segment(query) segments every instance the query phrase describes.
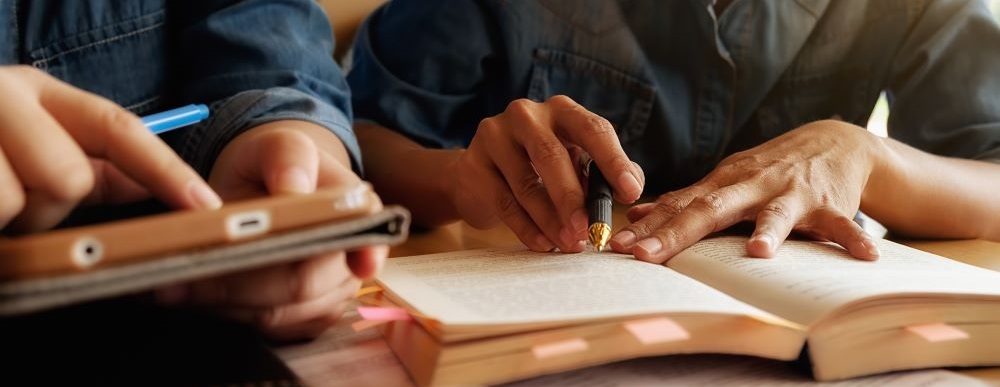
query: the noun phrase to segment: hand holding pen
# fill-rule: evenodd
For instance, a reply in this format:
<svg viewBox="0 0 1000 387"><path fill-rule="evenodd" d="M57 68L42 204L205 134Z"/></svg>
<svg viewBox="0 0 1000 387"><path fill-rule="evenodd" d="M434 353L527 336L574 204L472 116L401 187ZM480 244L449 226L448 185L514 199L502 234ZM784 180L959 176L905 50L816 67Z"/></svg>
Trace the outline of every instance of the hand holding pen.
<svg viewBox="0 0 1000 387"><path fill-rule="evenodd" d="M0 165L0 229L10 232L28 232L48 229L60 222L78 204L84 203L133 201L153 195L175 208L214 208L221 205L221 200L202 178L196 173L165 144L145 127L139 118L109 100L68 85L36 69L25 66L0 66Z"/></svg>
<svg viewBox="0 0 1000 387"><path fill-rule="evenodd" d="M468 148L450 166L447 176L454 176L450 194L458 215L472 226L482 228L493 227L498 220L506 224L526 246L535 251L549 251L556 248L564 252L578 252L584 249L588 231L588 221L583 184L578 163L574 156L586 152L609 180L615 198L624 203L630 203L638 199L642 191L644 178L639 167L628 159L610 122L584 108L566 96L556 96L540 104L524 99L513 101L502 114L482 120Z"/></svg>

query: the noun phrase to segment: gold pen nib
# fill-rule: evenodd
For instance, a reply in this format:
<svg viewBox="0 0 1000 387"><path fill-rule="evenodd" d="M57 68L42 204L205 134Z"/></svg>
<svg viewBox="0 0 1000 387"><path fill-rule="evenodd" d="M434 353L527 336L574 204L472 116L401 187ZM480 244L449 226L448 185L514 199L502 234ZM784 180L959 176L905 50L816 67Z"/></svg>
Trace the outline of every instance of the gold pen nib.
<svg viewBox="0 0 1000 387"><path fill-rule="evenodd" d="M610 226L606 223L598 222L590 225L589 230L589 241L593 246L595 251L601 252L610 238L611 230Z"/></svg>

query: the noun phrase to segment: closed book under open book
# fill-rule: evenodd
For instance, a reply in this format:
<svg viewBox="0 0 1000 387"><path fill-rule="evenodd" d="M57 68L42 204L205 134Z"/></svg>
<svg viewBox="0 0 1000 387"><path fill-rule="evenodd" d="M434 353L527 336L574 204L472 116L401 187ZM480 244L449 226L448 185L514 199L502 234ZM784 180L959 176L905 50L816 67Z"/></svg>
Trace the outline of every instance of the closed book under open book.
<svg viewBox="0 0 1000 387"><path fill-rule="evenodd" d="M388 323L383 330L386 339L418 384L425 386L497 383L636 357L686 353L720 353L749 355L781 360L809 359L816 380L833 380L902 369L1000 364L1000 274L885 241L878 241L883 256L876 262L855 260L834 244L788 240L772 259L747 258L744 249L746 238L727 236L703 240L663 265L642 262L626 255L607 253L547 254L508 249L489 249L390 259L378 279L385 301L408 311L412 319Z"/></svg>

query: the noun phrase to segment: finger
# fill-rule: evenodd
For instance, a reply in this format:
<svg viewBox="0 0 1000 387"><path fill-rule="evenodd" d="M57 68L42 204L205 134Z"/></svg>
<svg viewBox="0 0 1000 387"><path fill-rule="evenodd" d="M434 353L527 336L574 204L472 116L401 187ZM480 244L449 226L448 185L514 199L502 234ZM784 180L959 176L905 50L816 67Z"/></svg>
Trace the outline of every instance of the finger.
<svg viewBox="0 0 1000 387"><path fill-rule="evenodd" d="M490 147L489 152L495 164L500 171L521 207L550 241L556 242L562 251L569 251L575 248L587 226L587 216L581 211L570 216L572 226L567 226L561 221L555 205L535 171L527 154L513 143L505 141Z"/></svg>
<svg viewBox="0 0 1000 387"><path fill-rule="evenodd" d="M562 143L569 153L571 162L574 166L574 170L576 174L577 181L581 182L581 187L583 186L583 182L587 181L587 176L586 169L592 160L588 154L580 147L576 145L563 140Z"/></svg>
<svg viewBox="0 0 1000 387"><path fill-rule="evenodd" d="M235 320L253 325L266 332L278 331L299 324L309 322L321 318L332 320L339 316L342 312L337 310L341 304L346 304L352 300L354 295L360 287L360 280L353 278L347 278L344 282L340 283L335 290L327 293L318 298L300 303L256 308L246 307L226 308L220 309L219 313Z"/></svg>
<svg viewBox="0 0 1000 387"><path fill-rule="evenodd" d="M14 231L27 232L48 229L61 221L94 186L94 178L85 154L57 121L36 102L22 98L14 98L5 101L10 108L0 110L0 138L8 165L13 171L23 192L23 203L18 214L8 227Z"/></svg>
<svg viewBox="0 0 1000 387"><path fill-rule="evenodd" d="M476 196L482 199L482 203L489 203L503 223L511 229L522 243L532 250L542 252L551 251L556 245L547 237L541 231L522 208L507 184L496 169L483 166L482 162L474 162L475 167L479 170L475 173L483 183L476 187Z"/></svg>
<svg viewBox="0 0 1000 387"><path fill-rule="evenodd" d="M269 193L310 193L321 187L329 187L352 186L358 184L360 180L350 167L342 164L332 155L320 150L313 138L298 130L277 128L266 131L257 141L260 146L259 152L262 156L259 171L251 171L252 175L263 176Z"/></svg>
<svg viewBox="0 0 1000 387"><path fill-rule="evenodd" d="M656 206L655 201L650 203L644 203L636 205L630 208L626 213L627 219L631 222L635 222L641 219L649 214Z"/></svg>
<svg viewBox="0 0 1000 387"><path fill-rule="evenodd" d="M548 120L537 112L538 104L521 98L511 103L505 111L505 124L497 119L487 119L482 121L479 128L489 143L489 151L498 162L507 161L507 166L499 165L505 176L512 172L508 169L511 163L523 163L514 176L507 176L523 187L515 187L515 194L524 187L536 186L543 189L558 214L557 220L565 227L573 228L573 235L584 233L587 226L587 217L584 207L584 192L577 175L577 168L571 160L569 152L554 133ZM549 228L541 227L553 241L558 241ZM533 176L539 176L544 183L544 186L533 183ZM512 138L506 133L511 133L517 146L502 140ZM528 160L522 160L522 152L516 148L524 149ZM530 174L526 173L523 168L532 169Z"/></svg>
<svg viewBox="0 0 1000 387"><path fill-rule="evenodd" d="M20 213L8 224L7 229L16 234L33 232L47 230L59 224L76 206L76 202L52 198L47 192L37 191L28 191L25 196L25 204Z"/></svg>
<svg viewBox="0 0 1000 387"><path fill-rule="evenodd" d="M264 307L303 302L317 298L330 291L338 284L350 277L343 252L336 252L322 255L296 263L266 267L238 273L222 277L203 280L162 290L159 296L161 300L167 303L185 302L197 305L225 305L255 307Z"/></svg>
<svg viewBox="0 0 1000 387"><path fill-rule="evenodd" d="M314 142L307 135L291 129L282 129L278 128L263 133L257 138L259 162L255 164L260 170L251 172L251 176L260 176L263 180L265 186L270 194L295 193L310 193L315 191L317 184L319 164L319 152Z"/></svg>
<svg viewBox="0 0 1000 387"><path fill-rule="evenodd" d="M381 245L379 246L369 246L347 253L347 264L354 276L360 279L368 279L373 277L381 270L388 255L389 250L388 246Z"/></svg>
<svg viewBox="0 0 1000 387"><path fill-rule="evenodd" d="M662 263L714 231L719 231L736 223L745 218L748 211L755 206L759 198L755 194L756 190L747 184L736 184L721 188L698 197L691 201L682 211L658 228L647 237L639 240L633 249L633 254L640 260L657 263Z"/></svg>
<svg viewBox="0 0 1000 387"><path fill-rule="evenodd" d="M362 181L355 172L349 166L344 164L337 160L334 156L324 152L319 152L319 166L317 184L318 188L348 186L354 186Z"/></svg>
<svg viewBox="0 0 1000 387"><path fill-rule="evenodd" d="M830 209L820 209L808 215L808 219L811 231L845 248L855 258L872 261L878 259L880 252L877 246L868 234L855 222L851 218Z"/></svg>
<svg viewBox="0 0 1000 387"><path fill-rule="evenodd" d="M90 93L75 88L49 77L41 77L39 81L41 85L40 102L64 128L88 155L108 160L159 198L175 208L219 208L222 203L221 199L193 169L184 162L164 143L147 129L136 116L110 101Z"/></svg>
<svg viewBox="0 0 1000 387"><path fill-rule="evenodd" d="M643 168L639 164L635 162L631 162L633 174L635 174L638 181L642 189L640 189L640 196L645 186L646 179Z"/></svg>
<svg viewBox="0 0 1000 387"><path fill-rule="evenodd" d="M786 239L803 215L804 207L802 201L792 196L787 195L775 198L758 211L755 221L755 230L747 242L746 250L750 257L772 257L785 239Z"/></svg>
<svg viewBox="0 0 1000 387"><path fill-rule="evenodd" d="M638 199L641 194L643 186L641 174L637 164L630 161L622 148L615 130L611 123L606 119L589 111L566 96L555 96L548 101L558 107L553 112L553 118L556 134L571 141L585 150L608 179L614 190L616 200L625 203L631 203Z"/></svg>
<svg viewBox="0 0 1000 387"><path fill-rule="evenodd" d="M646 210L646 214L639 219L632 221L633 215L628 215L632 223L613 235L609 242L614 251L625 253L631 253L636 242L647 237L664 224L683 211L692 200L711 191L711 187L707 185L696 185L662 195L654 203L636 210L635 216Z"/></svg>
<svg viewBox="0 0 1000 387"><path fill-rule="evenodd" d="M2 229L16 216L21 212L26 202L26 198L21 184L6 158L2 149L0 149L0 199L0 229Z"/></svg>
<svg viewBox="0 0 1000 387"><path fill-rule="evenodd" d="M112 203L117 204L130 203L150 197L150 193L138 183L122 172L112 164L104 160L90 158L89 162L95 178L95 183L94 187L88 195L83 199L82 204Z"/></svg>

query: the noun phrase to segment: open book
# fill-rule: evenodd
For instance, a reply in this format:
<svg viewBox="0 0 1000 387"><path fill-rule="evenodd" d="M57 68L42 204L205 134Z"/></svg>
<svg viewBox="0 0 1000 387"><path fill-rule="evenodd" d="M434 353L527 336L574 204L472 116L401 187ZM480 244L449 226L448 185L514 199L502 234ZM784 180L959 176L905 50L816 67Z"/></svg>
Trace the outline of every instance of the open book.
<svg viewBox="0 0 1000 387"><path fill-rule="evenodd" d="M547 254L510 249L490 249L391 259L378 279L389 302L407 309L414 319L389 323L383 335L419 385L496 383L642 356L684 353L721 353L750 355L782 360L809 359L815 379L831 380L902 369L1000 364L1000 274L885 241L879 241L882 257L876 262L857 261L836 245L788 240L773 259L746 258L743 237L716 237L699 242L662 266L643 262L629 256L609 253Z"/></svg>

